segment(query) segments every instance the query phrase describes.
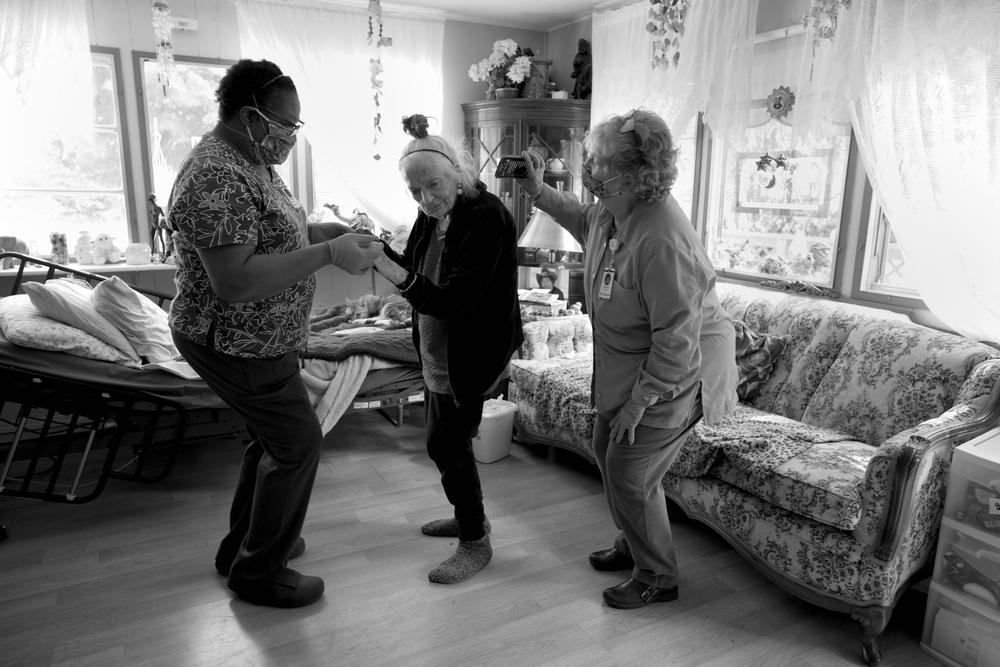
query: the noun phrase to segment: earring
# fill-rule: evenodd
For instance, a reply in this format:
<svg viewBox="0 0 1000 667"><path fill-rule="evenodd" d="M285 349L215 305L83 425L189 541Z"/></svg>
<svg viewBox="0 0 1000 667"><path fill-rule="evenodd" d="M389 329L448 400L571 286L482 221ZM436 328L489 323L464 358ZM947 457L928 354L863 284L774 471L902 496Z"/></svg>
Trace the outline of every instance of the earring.
<svg viewBox="0 0 1000 667"><path fill-rule="evenodd" d="M463 190L462 183L459 181L457 184L457 195L461 196L462 194L463 196Z"/></svg>

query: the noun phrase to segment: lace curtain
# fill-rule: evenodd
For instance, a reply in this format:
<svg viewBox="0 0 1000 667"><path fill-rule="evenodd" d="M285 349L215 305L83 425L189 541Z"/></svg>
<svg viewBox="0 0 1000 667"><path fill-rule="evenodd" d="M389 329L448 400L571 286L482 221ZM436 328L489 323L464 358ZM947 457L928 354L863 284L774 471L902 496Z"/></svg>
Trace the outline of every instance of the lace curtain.
<svg viewBox="0 0 1000 667"><path fill-rule="evenodd" d="M686 16L678 66L652 68L652 36L646 31L650 3L643 1L612 11L596 13L593 18L594 83L591 104L591 123L595 124L610 115L620 113L634 107L643 106L661 115L671 129L683 130L699 112L705 112L704 120L719 137L743 130L749 105L749 84L758 0L747 0L735 3L730 0L694 0Z"/></svg>
<svg viewBox="0 0 1000 667"><path fill-rule="evenodd" d="M393 38L392 46L376 49L368 44L368 16L366 11L351 7L302 2L278 4L266 1L236 0L242 57L272 60L295 81L302 106L302 119L307 123L301 132L312 146L312 158L318 173L343 185L377 224L388 230L413 223L417 209L404 186L398 170L398 156L409 137L402 132L400 120L403 116L418 112L440 120L443 106L442 77L443 22L383 13L384 35ZM375 109L370 79L369 58L382 57L381 135L376 146L373 116ZM328 184L316 184L317 189L330 190L340 189ZM382 159L372 158L376 151Z"/></svg>
<svg viewBox="0 0 1000 667"><path fill-rule="evenodd" d="M72 136L92 139L93 121L93 98L88 26L85 0L4 0L0 5L0 126L6 129L6 150L9 155L30 155L39 151L32 142L42 136L49 138L52 128L59 128L59 135L66 140ZM4 160L2 169L25 168L23 161ZM10 182L8 173L0 173L0 186Z"/></svg>
<svg viewBox="0 0 1000 667"><path fill-rule="evenodd" d="M1000 208L1000 4L993 0L953 0L947 3L931 0L854 0L849 10L841 12L834 56L847 64L850 110L860 153L883 208L912 268L919 292L931 311L950 327L973 339L1000 341L1000 283L996 268L1000 237L996 215Z"/></svg>

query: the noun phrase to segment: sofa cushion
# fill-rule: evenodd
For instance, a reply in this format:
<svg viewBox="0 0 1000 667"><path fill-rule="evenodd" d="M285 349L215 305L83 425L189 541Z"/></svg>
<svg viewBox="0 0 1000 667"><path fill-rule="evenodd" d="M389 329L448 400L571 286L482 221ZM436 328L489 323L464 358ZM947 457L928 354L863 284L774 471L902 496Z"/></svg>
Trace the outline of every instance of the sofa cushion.
<svg viewBox="0 0 1000 667"><path fill-rule="evenodd" d="M814 433L801 440L802 434L797 427L777 438L778 446L754 449L751 443L739 443L751 446L737 453L726 447L725 454L711 471L712 475L788 511L840 529L850 530L857 526L862 513L861 485L867 466L877 449L841 434L838 440L811 442L811 438L822 440L827 436Z"/></svg>
<svg viewBox="0 0 1000 667"><path fill-rule="evenodd" d="M563 358L592 353L592 332L589 318L585 316L570 316L566 317L543 318L524 325L524 339L520 351L520 358L531 360L544 360L552 358Z"/></svg>
<svg viewBox="0 0 1000 667"><path fill-rule="evenodd" d="M515 359L510 362L510 399L519 406L514 420L519 426L535 434L558 440L567 440L583 453L593 459L591 443L595 412L590 403L592 364L591 354L569 358L537 360Z"/></svg>
<svg viewBox="0 0 1000 667"><path fill-rule="evenodd" d="M954 335L907 322L873 321L859 325L849 336L836 360L813 395L803 416L803 422L849 433L856 439L872 444L882 443L895 434L943 413L955 404L959 391L976 366L985 360L1000 357L1000 350Z"/></svg>
<svg viewBox="0 0 1000 667"><path fill-rule="evenodd" d="M780 335L785 339L785 347L774 366L771 375L761 388L759 397L753 401L754 407L801 421L810 399L839 353L850 332L861 322L893 320L908 321L904 315L883 310L740 285L723 283L718 285L720 301L733 318L742 321L755 332Z"/></svg>
<svg viewBox="0 0 1000 667"><path fill-rule="evenodd" d="M736 334L736 360L739 377L736 391L740 401L752 401L759 395L761 387L769 377L776 361L785 345L784 337L775 335L759 334L753 331L738 319L733 321Z"/></svg>
<svg viewBox="0 0 1000 667"><path fill-rule="evenodd" d="M828 525L849 529L858 523L862 510L861 487L867 464L874 454L875 448L856 441L846 434L809 426L788 418L761 411L742 403L721 423L712 427L700 422L680 449L669 470L671 476L698 477L709 474L786 509Z"/></svg>

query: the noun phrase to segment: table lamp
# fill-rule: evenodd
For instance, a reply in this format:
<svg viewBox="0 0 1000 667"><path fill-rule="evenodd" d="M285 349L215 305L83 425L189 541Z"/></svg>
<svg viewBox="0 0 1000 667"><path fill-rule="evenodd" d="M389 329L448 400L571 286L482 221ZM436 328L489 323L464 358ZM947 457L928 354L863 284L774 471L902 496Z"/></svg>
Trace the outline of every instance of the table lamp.
<svg viewBox="0 0 1000 667"><path fill-rule="evenodd" d="M518 246L524 248L532 248L548 252L548 256L544 258L543 262L553 262L558 261L554 254L573 253L582 253L583 249L573 236L556 222L551 216L540 209L535 208L527 226L518 241Z"/></svg>

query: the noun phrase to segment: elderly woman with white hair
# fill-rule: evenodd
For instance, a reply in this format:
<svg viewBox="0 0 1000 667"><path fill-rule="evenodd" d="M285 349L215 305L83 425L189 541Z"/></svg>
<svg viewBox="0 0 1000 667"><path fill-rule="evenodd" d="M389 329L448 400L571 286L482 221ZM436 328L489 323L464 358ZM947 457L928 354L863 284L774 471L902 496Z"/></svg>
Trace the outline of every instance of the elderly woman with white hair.
<svg viewBox="0 0 1000 667"><path fill-rule="evenodd" d="M613 547L590 554L591 566L602 571L631 570L630 578L602 593L607 605L628 610L678 597L676 558L661 481L687 433L702 416L708 424L718 422L736 406L735 329L715 294L716 275L695 230L669 191L677 175L676 152L670 131L659 115L639 108L596 124L586 139L582 182L597 200L588 205L543 183L544 161L528 151L528 176L520 182L535 202L573 235L585 247L585 297L594 332L593 402L597 412L592 448L603 479L611 515L620 532Z"/></svg>
<svg viewBox="0 0 1000 667"><path fill-rule="evenodd" d="M464 581L486 566L492 555L481 485L471 444L481 422L484 400L496 387L510 359L523 340L517 293L516 225L509 211L478 179L470 157L439 136L427 134L427 119L417 114L403 119L404 130L415 138L403 149L399 164L403 180L420 210L401 256L386 245L385 255L376 260L376 269L397 287L414 309L413 339L420 357L425 386L426 444L429 455L438 468L445 493L454 510L453 517L435 520L421 527L425 535L459 538L456 553L429 573L430 582L449 584Z"/></svg>

